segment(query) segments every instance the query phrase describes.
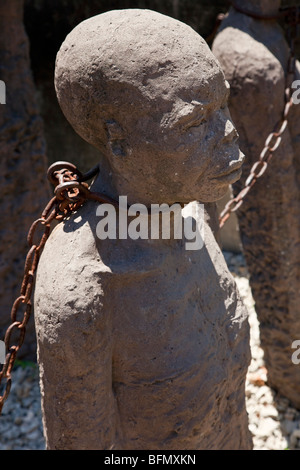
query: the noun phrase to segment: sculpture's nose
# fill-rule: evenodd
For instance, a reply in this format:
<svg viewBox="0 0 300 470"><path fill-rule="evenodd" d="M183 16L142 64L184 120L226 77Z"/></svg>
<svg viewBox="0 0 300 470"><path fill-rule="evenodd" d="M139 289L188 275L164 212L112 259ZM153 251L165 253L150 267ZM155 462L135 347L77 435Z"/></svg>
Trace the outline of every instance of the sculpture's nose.
<svg viewBox="0 0 300 470"><path fill-rule="evenodd" d="M227 106L226 108L222 109L219 110L216 114L216 119L217 123L218 131L222 136L221 141L223 143L229 143L238 141L239 135L236 129L232 120Z"/></svg>

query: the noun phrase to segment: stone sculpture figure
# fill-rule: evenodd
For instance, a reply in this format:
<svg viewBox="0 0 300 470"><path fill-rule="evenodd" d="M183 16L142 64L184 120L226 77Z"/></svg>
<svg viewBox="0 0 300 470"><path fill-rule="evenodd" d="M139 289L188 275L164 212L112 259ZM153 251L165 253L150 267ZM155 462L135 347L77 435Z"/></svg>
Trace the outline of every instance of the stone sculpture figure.
<svg viewBox="0 0 300 470"><path fill-rule="evenodd" d="M237 212L243 248L250 274L250 281L260 326L260 337L268 374L268 384L290 400L295 407L300 408L300 366L292 361L294 341L300 339L300 317L299 313L300 297L299 281L300 271L300 138L300 105L295 104L290 110L287 128L282 136L281 144L274 154L266 172L253 187L246 197L243 204ZM212 50L221 63L225 75L231 86L231 94L229 104L230 111L240 136L240 147L246 156L242 177L234 186L235 195L242 188L252 166L258 159L269 133L273 131L282 118L285 102L284 96L289 50L283 31L276 20L260 20L231 9L214 42ZM279 12L280 0L236 0L236 5L255 14L274 16ZM296 79L300 79L300 67L298 61Z"/></svg>
<svg viewBox="0 0 300 470"><path fill-rule="evenodd" d="M187 251L180 239L98 239L96 234L98 221L95 202L89 201L66 222L58 225L51 234L40 261L35 295L36 323L45 432L48 449L251 449L244 395L245 379L250 357L247 315L227 266L209 226L205 224L204 245L200 250ZM80 135L104 154L100 172L92 188L116 199L121 195L127 196L129 204L189 203L193 201L212 202L223 196L229 184L240 177L243 157L238 148L236 131L227 108L228 89L222 70L203 39L187 25L158 13L145 10L132 9L107 12L82 22L67 36L57 56L55 80L58 99L65 116Z"/></svg>

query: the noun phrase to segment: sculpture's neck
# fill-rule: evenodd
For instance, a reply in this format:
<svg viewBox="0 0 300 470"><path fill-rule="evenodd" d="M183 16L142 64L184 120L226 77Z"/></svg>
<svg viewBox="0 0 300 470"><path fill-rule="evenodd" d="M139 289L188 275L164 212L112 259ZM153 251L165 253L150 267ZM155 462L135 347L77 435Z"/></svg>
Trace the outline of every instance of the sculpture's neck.
<svg viewBox="0 0 300 470"><path fill-rule="evenodd" d="M119 223L118 232L120 235L120 227L123 234L127 233L128 237L134 240L140 238L144 239L157 246L168 245L173 247L176 245L186 250L199 250L203 247L204 241L204 213L203 206L195 202L186 205L183 209L179 203L173 205L169 207L167 204L163 205L152 204L149 211L141 206L141 212L138 212L133 218L130 214L134 213L139 210L138 205L131 206L128 211L124 209L119 210Z"/></svg>
<svg viewBox="0 0 300 470"><path fill-rule="evenodd" d="M141 238L147 240L159 240L164 243L169 243L166 241L179 240L183 238L183 223L182 210L180 204L174 204L173 206L152 204L148 207L142 204L134 204L128 207L126 206L127 198L123 196L120 200L120 204L118 214L118 233L127 233L128 238L134 239Z"/></svg>
<svg viewBox="0 0 300 470"><path fill-rule="evenodd" d="M281 1L279 0L234 0L233 3L236 7L251 12L249 13L257 14L275 16L277 15L280 7Z"/></svg>
<svg viewBox="0 0 300 470"><path fill-rule="evenodd" d="M99 163L99 172L94 180L90 189L94 192L97 192L117 201L119 196L117 191L114 186L112 179L112 170L110 166L107 161L107 159L103 157Z"/></svg>
<svg viewBox="0 0 300 470"><path fill-rule="evenodd" d="M149 204L148 206L138 203L130 204L126 196L118 196L109 183L109 178L104 178L104 172L101 179L100 175L90 189L108 196L118 202L119 207L115 210L115 206L107 207L103 207L103 211L98 211L96 215L106 217L107 209L111 217L109 227L112 238L128 239L133 239L156 240L156 243L167 245L177 242L183 244L192 250L201 249L203 242L202 230L204 229L204 211L203 206L194 202L186 205L175 203L171 205L165 204ZM107 230L106 223L109 223L104 219L103 226L103 235L105 239ZM102 226L100 223L99 230Z"/></svg>

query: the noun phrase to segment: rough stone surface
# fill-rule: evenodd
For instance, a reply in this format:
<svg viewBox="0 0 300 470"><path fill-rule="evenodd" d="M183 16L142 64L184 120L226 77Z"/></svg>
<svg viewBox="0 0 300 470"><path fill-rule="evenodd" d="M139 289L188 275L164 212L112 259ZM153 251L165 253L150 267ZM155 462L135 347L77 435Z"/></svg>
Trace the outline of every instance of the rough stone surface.
<svg viewBox="0 0 300 470"><path fill-rule="evenodd" d="M300 206L299 202L300 174L300 106L294 105L290 112L288 127L283 136L281 145L275 153L264 176L255 184L238 212L242 242L250 274L250 280L260 325L262 346L264 350L269 382L272 387L291 400L295 407L300 407L300 368L291 361L293 341L300 338L300 296L299 283L300 261ZM266 139L281 118L284 107L285 74L289 51L281 29L275 22L259 21L232 10L214 42L213 51L219 60L231 85L230 110L240 136L239 144L246 157L242 179L234 185L235 194L241 189L253 163L257 161ZM280 5L278 1L273 3L270 12ZM300 67L298 62L298 79ZM265 6L271 5L265 1Z"/></svg>
<svg viewBox="0 0 300 470"><path fill-rule="evenodd" d="M245 378L250 359L248 316L209 225L204 223L204 245L201 250L187 251L182 240L112 239L100 240L96 237L97 218L94 203L89 202L67 221L55 228L45 247L39 266L35 297L37 333L45 432L48 449L251 449L245 403ZM222 71L204 41L189 27L168 17L146 10L126 10L100 15L82 23L67 37L57 57L56 74L56 90L63 112L79 134L102 151L106 158L102 163L102 172L92 187L113 196L128 195L128 203L187 202L197 200L212 203L224 195L229 184L239 178L243 158L236 143L236 132L227 109L227 89Z"/></svg>
<svg viewBox="0 0 300 470"><path fill-rule="evenodd" d="M0 318L1 340L11 320L9 316L13 301L19 294L23 272L25 258L28 248L26 238L29 227L34 220L38 218L48 199L48 188L45 179L46 172L45 145L41 118L39 116L35 96L35 89L30 69L29 52L29 47L22 20L23 10L23 2L19 0L1 2L0 11L1 35L0 48L0 79L6 83L6 104L0 104L0 154L1 158L0 169L0 197L1 225L0 234L1 238L0 253L1 260L0 269L0 296L1 302L0 309L1 313ZM20 357L25 354L29 357L35 357L36 344L33 320L31 318L27 331L26 341L18 356Z"/></svg>

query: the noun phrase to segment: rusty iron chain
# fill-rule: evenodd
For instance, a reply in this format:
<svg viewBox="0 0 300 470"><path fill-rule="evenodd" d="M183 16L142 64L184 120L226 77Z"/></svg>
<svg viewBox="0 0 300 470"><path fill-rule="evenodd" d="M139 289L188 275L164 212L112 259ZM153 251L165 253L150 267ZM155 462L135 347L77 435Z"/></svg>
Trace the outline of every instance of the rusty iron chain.
<svg viewBox="0 0 300 470"><path fill-rule="evenodd" d="M291 86L296 74L295 43L298 33L300 22L300 7L288 7L280 10L280 14L275 18L267 18L260 16L255 16L255 18L266 19L275 19L283 16L288 24L288 29L287 31L289 47L289 55L286 74L285 91L285 103L284 108L280 122L276 126L274 131L270 133L265 141L264 146L257 161L252 166L248 177L245 182L244 188L234 197L229 200L220 214L219 219L219 227L222 228L232 213L238 210L243 203L246 196L257 181L266 171L273 154L279 147L282 141L282 137L288 125L288 118L290 110L293 105L292 93ZM250 14L238 8L233 4L234 8L246 14Z"/></svg>
<svg viewBox="0 0 300 470"><path fill-rule="evenodd" d="M52 224L58 221L61 221L80 208L86 200L93 200L103 203L111 203L117 206L117 202L102 194L90 191L86 181L96 176L99 171L98 165L84 175L73 164L66 162L57 162L49 167L47 174L48 179L55 187L54 192L54 196L48 203L39 218L33 222L28 232L27 238L29 249L25 261L23 278L19 295L14 302L10 313L11 323L7 329L5 335L4 340L6 351L5 362L0 373L0 386L3 380L5 380L3 393L0 397L0 414L11 389L12 371L16 358L18 352L23 344L26 330L26 326L29 320L32 308L32 295L36 272L41 253L50 234ZM38 238L38 229L42 232Z"/></svg>

